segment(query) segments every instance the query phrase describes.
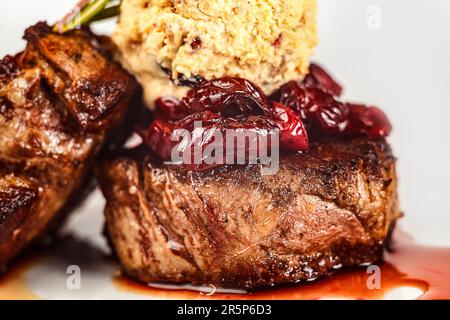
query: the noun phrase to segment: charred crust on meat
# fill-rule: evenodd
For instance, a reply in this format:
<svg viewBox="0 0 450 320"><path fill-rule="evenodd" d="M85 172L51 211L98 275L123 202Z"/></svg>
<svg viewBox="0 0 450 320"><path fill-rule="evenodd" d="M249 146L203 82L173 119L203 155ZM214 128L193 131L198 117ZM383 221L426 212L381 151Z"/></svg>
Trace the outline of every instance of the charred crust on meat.
<svg viewBox="0 0 450 320"><path fill-rule="evenodd" d="M228 166L208 172L192 172L181 166L167 166L156 161L141 148L124 151L97 167L97 174L107 201L106 212L107 224L112 244L123 266L125 272L143 282L161 281L176 282L188 282L200 285L209 284L250 289L278 284L312 280L326 276L343 266L351 266L378 261L382 256L388 233L396 219L401 216L397 205L395 160L386 140L357 139L352 141L324 141L312 145L309 153L280 156L280 170L275 176L261 176L259 166ZM132 186L137 188L132 190L140 195L131 197L126 191ZM178 243L175 251L170 241Z"/></svg>
<svg viewBox="0 0 450 320"><path fill-rule="evenodd" d="M107 129L111 121L107 121L110 114L122 112L114 109L127 104L122 100L128 98L128 92L133 92L138 88L135 80L127 75L119 65L111 60L111 54L104 48L103 43L110 48L114 47L103 37L98 37L86 30L75 30L62 35L53 33L45 23L40 23L35 26L28 28L25 34L25 39L29 42L23 57L43 67L42 77L52 91L56 93L79 124L83 130L92 131ZM25 54L28 50L31 54Z"/></svg>
<svg viewBox="0 0 450 320"><path fill-rule="evenodd" d="M18 66L16 62L16 59L12 56L9 55L0 60L0 85L5 79L13 77L18 71Z"/></svg>
<svg viewBox="0 0 450 320"><path fill-rule="evenodd" d="M54 226L92 190L92 170L94 162L103 153L121 145L129 135L136 110L140 105L140 94L136 80L119 65L111 60L111 55L103 45L107 40L98 38L86 30L76 30L63 35L54 33L44 22L26 29L24 37L28 42L25 50L13 57L9 55L0 61L0 159L0 269L24 249L28 247Z"/></svg>
<svg viewBox="0 0 450 320"><path fill-rule="evenodd" d="M40 38L47 35L48 34L52 33L51 27L45 22L41 21L30 27L26 29L24 34L23 39L29 42L39 41Z"/></svg>
<svg viewBox="0 0 450 320"><path fill-rule="evenodd" d="M5 190L0 190L0 225L1 225L8 220L8 216L15 213L20 210L28 207L36 198L38 194L34 189L23 187L17 186L19 187L12 187Z"/></svg>

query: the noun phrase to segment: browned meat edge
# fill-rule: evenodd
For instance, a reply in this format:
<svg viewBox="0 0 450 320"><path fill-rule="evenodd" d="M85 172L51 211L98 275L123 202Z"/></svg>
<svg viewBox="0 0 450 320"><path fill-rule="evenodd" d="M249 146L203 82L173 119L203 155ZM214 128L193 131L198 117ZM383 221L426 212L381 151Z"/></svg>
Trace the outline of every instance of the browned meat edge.
<svg viewBox="0 0 450 320"><path fill-rule="evenodd" d="M205 284L246 289L316 279L327 275L343 266L353 266L373 262L382 258L383 249L390 229L401 215L397 204L395 159L386 140L361 140L346 142L327 142L313 145L309 153L282 156L278 173L272 176L261 176L258 166L233 166L206 173L189 172L177 166L171 167L160 165L138 151L129 151L113 160L105 162L98 169L99 180L107 202L105 211L108 234L125 272L143 282L165 282Z"/></svg>
<svg viewBox="0 0 450 320"><path fill-rule="evenodd" d="M137 84L136 80L110 59L110 55L101 44L107 39L97 37L86 30L78 30L62 35L54 33L45 23L39 23L25 31L25 38L28 42L25 51L13 57L9 56L0 61L0 268L40 237L86 194L89 189L92 166L101 151L121 142L128 134L126 119L137 113L129 105L136 95Z"/></svg>

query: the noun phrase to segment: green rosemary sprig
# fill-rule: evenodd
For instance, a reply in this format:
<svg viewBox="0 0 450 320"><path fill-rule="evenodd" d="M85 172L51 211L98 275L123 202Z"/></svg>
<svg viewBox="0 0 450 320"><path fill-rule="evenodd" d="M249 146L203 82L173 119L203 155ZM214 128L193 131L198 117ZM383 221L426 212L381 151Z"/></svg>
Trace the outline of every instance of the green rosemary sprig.
<svg viewBox="0 0 450 320"><path fill-rule="evenodd" d="M120 10L120 5L110 5L113 3L118 1L110 0L80 0L73 10L60 21L54 25L54 30L57 32L63 33L80 27L91 23L97 21L113 17L118 15Z"/></svg>
<svg viewBox="0 0 450 320"><path fill-rule="evenodd" d="M120 13L120 5L112 5L114 6L107 7L100 12L94 17L92 19L90 22L90 23L107 19L115 17L119 15Z"/></svg>

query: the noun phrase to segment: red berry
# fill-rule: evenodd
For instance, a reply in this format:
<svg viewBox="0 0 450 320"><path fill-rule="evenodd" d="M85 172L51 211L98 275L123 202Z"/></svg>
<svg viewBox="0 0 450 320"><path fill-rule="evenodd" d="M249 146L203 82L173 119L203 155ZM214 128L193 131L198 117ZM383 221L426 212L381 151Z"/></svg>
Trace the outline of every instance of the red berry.
<svg viewBox="0 0 450 320"><path fill-rule="evenodd" d="M318 88L332 95L337 97L341 96L343 90L342 86L335 81L322 67L316 64L310 64L310 72L305 78L303 82L306 87L313 87Z"/></svg>
<svg viewBox="0 0 450 320"><path fill-rule="evenodd" d="M301 84L295 81L291 81L280 88L278 92L274 94L272 98L295 111L298 116L303 120L310 134L314 137L320 137L334 135L344 131L348 123L349 112L347 106L335 100L333 96L317 88L313 88L305 87Z"/></svg>
<svg viewBox="0 0 450 320"><path fill-rule="evenodd" d="M185 98L180 101L174 98L159 98L156 102L156 117L174 121L182 119L190 114L206 111L217 113L224 116L235 117L253 115L268 115L270 112L270 102L260 88L248 81L244 79L232 77L227 77L201 83L190 90Z"/></svg>
<svg viewBox="0 0 450 320"><path fill-rule="evenodd" d="M193 131L195 122L201 122L203 128L214 125L215 124L219 124L223 122L223 117L218 114L208 111L203 111L205 112L200 112L192 114L174 123L174 129L185 129L189 131Z"/></svg>
<svg viewBox="0 0 450 320"><path fill-rule="evenodd" d="M234 143L234 154L255 155L269 155L272 142L270 138L266 140L268 150L259 150L259 141L248 141L249 133L258 139L269 136L275 128L280 130L280 148L285 151L292 152L307 151L309 146L309 138L320 140L327 138L351 139L362 136L371 138L384 137L390 134L392 127L386 115L379 108L341 102L336 99L342 93L342 87L332 79L324 69L313 64L310 69L310 73L302 82L292 81L285 84L268 99L258 87L245 79L230 77L209 81L202 81L195 85L181 101L173 98L161 98L156 101L156 110L153 115L154 120L147 129L138 129L144 141L152 151L166 161L171 160L172 152L179 142L172 141L172 133L178 129L185 129L194 140L180 150L181 154L191 150L191 163L194 163L194 149L203 151L214 142L215 132L220 132L224 140L213 146L220 148L224 157L219 164L210 164L207 158L201 158L201 163L189 165L192 170L205 170L219 166L226 162L227 149L226 142L227 134L230 130L235 134L241 134L247 139L240 144ZM196 122L202 123L200 129L195 126Z"/></svg>
<svg viewBox="0 0 450 320"><path fill-rule="evenodd" d="M350 120L349 125L344 132L344 135L348 137L366 136L370 138L386 137L389 136L392 130L392 126L388 118L382 110L377 107L371 106L370 107L358 104L347 104L350 111Z"/></svg>
<svg viewBox="0 0 450 320"><path fill-rule="evenodd" d="M280 136L280 146L285 150L294 152L303 151L307 151L309 147L308 135L301 119L297 116L293 110L281 104L274 102L273 105L273 115L274 119L278 126L281 131Z"/></svg>
<svg viewBox="0 0 450 320"><path fill-rule="evenodd" d="M221 145L223 155L226 156L226 144L227 130L233 131L237 136L242 135L242 137L266 137L270 134L271 130L277 129L277 124L269 118L264 116L249 116L245 119L237 119L226 117L207 111L190 115L173 123L157 120L153 121L147 130L140 130L139 132L147 146L157 155L163 160L170 161L173 150L179 142L171 140L173 131L180 129L186 129L190 134L190 138L194 139L195 122L201 123L201 135L196 137L194 141L191 140L191 144L184 147L184 153L188 148L192 148L191 153L193 156L193 147L198 146L203 150L214 141L211 139L215 131L219 131L223 138L223 141L218 141ZM259 154L258 149L258 144L247 140L243 146L233 142L236 155L238 150L244 150L245 155L249 155L251 150L255 152L252 154ZM201 164L198 169L204 168ZM268 146L270 149L270 141L268 141ZM247 136L246 133L251 133Z"/></svg>
<svg viewBox="0 0 450 320"><path fill-rule="evenodd" d="M182 119L188 115L189 115L189 111L182 105L178 99L171 97L163 97L156 100L155 104L154 119L158 119L174 121Z"/></svg>
<svg viewBox="0 0 450 320"><path fill-rule="evenodd" d="M182 108L187 110L191 113L206 111L214 112L224 116L257 115L268 115L270 111L270 103L260 88L245 79L230 77L226 77L206 82L190 90L186 97L181 102Z"/></svg>
<svg viewBox="0 0 450 320"><path fill-rule="evenodd" d="M173 124L159 120L154 120L147 129L143 130L139 130L138 134L139 133L143 139L144 142L147 146L154 154L158 156L163 160L170 160L174 144L171 140L171 136L173 131Z"/></svg>

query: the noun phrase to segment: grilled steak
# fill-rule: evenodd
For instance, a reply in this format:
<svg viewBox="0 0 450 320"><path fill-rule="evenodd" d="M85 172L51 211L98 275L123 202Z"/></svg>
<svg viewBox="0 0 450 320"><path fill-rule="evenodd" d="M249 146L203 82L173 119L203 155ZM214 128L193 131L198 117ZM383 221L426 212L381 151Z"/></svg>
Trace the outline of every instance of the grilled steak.
<svg viewBox="0 0 450 320"><path fill-rule="evenodd" d="M167 166L159 164L141 150L128 151L115 159L102 164L98 171L100 183L107 201L106 209L107 233L126 272L143 282L189 282L195 284L212 284L225 287L253 288L320 278L343 266L354 266L380 260L390 230L400 215L397 202L395 160L385 139L375 140L360 139L349 142L326 142L312 145L308 153L282 156L278 173L272 176L261 176L259 166L231 166L208 172L192 172L180 166Z"/></svg>
<svg viewBox="0 0 450 320"><path fill-rule="evenodd" d="M124 120L130 112L128 106L136 91L137 85L134 79L117 64L112 62L108 53L101 44L104 39L97 38L87 31L76 31L63 35L53 33L45 23L40 23L26 31L25 38L28 42L25 51L14 57L8 56L0 61L0 267L4 266L23 249L43 234L82 193L78 190L85 185L94 160L102 149L126 133L122 128Z"/></svg>

